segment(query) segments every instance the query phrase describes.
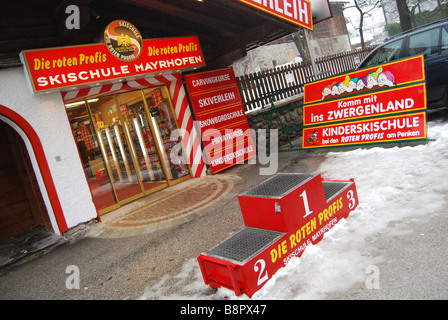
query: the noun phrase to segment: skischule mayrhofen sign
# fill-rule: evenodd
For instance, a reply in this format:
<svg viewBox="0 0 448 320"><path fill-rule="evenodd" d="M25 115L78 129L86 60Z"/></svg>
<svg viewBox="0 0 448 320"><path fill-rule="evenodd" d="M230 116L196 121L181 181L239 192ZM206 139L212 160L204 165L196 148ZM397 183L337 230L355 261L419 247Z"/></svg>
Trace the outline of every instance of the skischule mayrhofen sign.
<svg viewBox="0 0 448 320"><path fill-rule="evenodd" d="M56 91L67 89L80 88L90 84L109 83L125 78L129 81L142 78L151 74L155 75L166 72L181 71L187 71L205 66L205 61L199 41L198 36L152 39L142 39L138 31L132 24L123 20L118 20L110 23L106 28L104 38L106 43L99 43L75 46L21 51L21 56L34 93Z"/></svg>
<svg viewBox="0 0 448 320"><path fill-rule="evenodd" d="M325 79L305 85L303 116L304 126L302 148L315 148L405 141L426 139L426 89L423 56L417 56Z"/></svg>

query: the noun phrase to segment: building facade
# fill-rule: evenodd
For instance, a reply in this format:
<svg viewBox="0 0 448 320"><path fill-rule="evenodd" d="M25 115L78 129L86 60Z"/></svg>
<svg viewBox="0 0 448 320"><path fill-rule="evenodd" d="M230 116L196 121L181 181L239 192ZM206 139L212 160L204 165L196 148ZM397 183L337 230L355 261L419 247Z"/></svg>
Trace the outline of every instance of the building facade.
<svg viewBox="0 0 448 320"><path fill-rule="evenodd" d="M8 154L14 154L11 161L2 161L1 185L10 191L5 192L1 204L2 236L38 225L44 225L46 229L61 234L79 224L89 221L143 196L178 183L190 178L203 176L207 173L199 138L196 132L185 89L182 83L182 68L177 66L171 70L132 77L117 74L115 78L99 83L90 81L86 84L72 84L68 87L39 92L37 86L51 83L59 84L65 76L61 72L45 79L41 77L33 84L33 76L40 59L30 59L25 65L32 68L11 68L0 70L0 121L2 125L2 139ZM100 74L97 69L79 71L72 66L67 69L75 72L67 73L67 79L75 74L84 77ZM18 185L12 189L8 184L20 175L7 173L15 172L25 167L27 173L11 184ZM64 48L72 52L83 52L88 47ZM30 215L35 203L40 203L40 209ZM118 59L107 58L115 64L123 65ZM48 51L57 56L58 47ZM32 190L19 197L23 189ZM56 65L53 71L63 72Z"/></svg>

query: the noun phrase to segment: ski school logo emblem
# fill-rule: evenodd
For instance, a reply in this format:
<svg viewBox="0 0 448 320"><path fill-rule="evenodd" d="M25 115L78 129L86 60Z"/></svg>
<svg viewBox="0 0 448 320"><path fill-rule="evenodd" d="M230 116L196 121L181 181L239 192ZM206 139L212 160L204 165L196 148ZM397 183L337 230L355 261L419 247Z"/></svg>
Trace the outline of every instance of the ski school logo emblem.
<svg viewBox="0 0 448 320"><path fill-rule="evenodd" d="M140 33L136 27L130 23L126 21L122 20L117 20L110 23L106 28L104 34L104 40L106 44L108 49L117 59L128 62L136 60L142 52L143 45L143 41Z"/></svg>

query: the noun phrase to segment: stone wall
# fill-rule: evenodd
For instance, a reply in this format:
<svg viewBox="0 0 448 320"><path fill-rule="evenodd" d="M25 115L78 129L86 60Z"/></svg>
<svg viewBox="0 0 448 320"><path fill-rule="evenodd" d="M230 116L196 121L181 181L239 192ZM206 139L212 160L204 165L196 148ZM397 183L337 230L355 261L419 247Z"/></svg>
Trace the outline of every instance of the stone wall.
<svg viewBox="0 0 448 320"><path fill-rule="evenodd" d="M237 77L251 74L253 73L271 69L277 66L293 62L296 57L301 57L294 42L289 41L284 43L266 45L249 51L245 57L233 63L232 65L234 72Z"/></svg>
<svg viewBox="0 0 448 320"><path fill-rule="evenodd" d="M302 120L303 112L302 106L303 100L303 95L295 96L295 99L275 103L275 107L278 109L280 116L280 120L275 110L272 113L272 125L269 127L271 116L271 106L265 106L263 109L247 114L247 118L251 129L254 129L256 133L261 129L269 130L270 129L282 129L282 122L285 128L295 128L300 127L304 124ZM293 141L293 147L301 146L302 128L299 129L287 131L290 140ZM284 147L289 147L289 140L284 132L279 131L278 136L278 142L279 148Z"/></svg>

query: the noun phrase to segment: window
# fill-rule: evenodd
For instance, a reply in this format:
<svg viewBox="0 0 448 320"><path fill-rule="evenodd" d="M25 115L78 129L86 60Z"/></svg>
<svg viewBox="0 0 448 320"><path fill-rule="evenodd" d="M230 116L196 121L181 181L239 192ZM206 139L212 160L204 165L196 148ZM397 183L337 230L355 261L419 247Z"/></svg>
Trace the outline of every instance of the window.
<svg viewBox="0 0 448 320"><path fill-rule="evenodd" d="M436 28L430 30L413 35L409 36L409 52L410 56L423 54L425 58L433 56L438 54L439 50L439 40L440 28Z"/></svg>
<svg viewBox="0 0 448 320"><path fill-rule="evenodd" d="M448 52L448 33L445 28L442 28L441 46L441 54Z"/></svg>
<svg viewBox="0 0 448 320"><path fill-rule="evenodd" d="M369 67L399 59L400 55L401 47L404 39L399 39L401 40L394 41L386 44L378 49L366 62L363 67Z"/></svg>

